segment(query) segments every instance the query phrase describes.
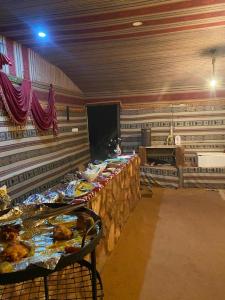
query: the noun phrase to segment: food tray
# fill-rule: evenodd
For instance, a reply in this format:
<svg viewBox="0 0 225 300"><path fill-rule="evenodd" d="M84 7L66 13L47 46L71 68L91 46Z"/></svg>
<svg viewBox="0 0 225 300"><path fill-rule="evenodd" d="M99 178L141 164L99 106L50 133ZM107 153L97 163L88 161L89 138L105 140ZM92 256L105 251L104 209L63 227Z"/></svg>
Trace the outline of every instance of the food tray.
<svg viewBox="0 0 225 300"><path fill-rule="evenodd" d="M2 285L12 283L16 283L34 279L34 278L39 277L47 276L53 272L58 271L73 263L80 261L84 258L83 257L94 250L101 237L102 233L102 226L100 218L93 211L86 208L87 207L82 207L78 209L74 206L69 215L73 215L84 214L88 215L93 218L94 222L93 226L89 229L90 232L91 228L96 228L95 234L91 235L91 237L87 238L89 232L83 232L83 235L79 252L70 254L63 253L65 252L60 253L59 258L57 262L54 266L54 268L50 268L45 266L41 266L37 264L30 263L26 268L8 273L4 273L0 274L0 284ZM52 208L57 208L61 207L63 209L69 206L62 204L58 204L52 203L50 204L46 204L47 207ZM0 213L0 215L7 212L7 211Z"/></svg>

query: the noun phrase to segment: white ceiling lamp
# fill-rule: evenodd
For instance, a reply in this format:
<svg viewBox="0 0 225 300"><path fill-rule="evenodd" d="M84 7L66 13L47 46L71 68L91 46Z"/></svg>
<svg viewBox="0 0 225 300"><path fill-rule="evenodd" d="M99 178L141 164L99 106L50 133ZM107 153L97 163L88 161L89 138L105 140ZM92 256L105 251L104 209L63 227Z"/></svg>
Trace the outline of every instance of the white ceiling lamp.
<svg viewBox="0 0 225 300"><path fill-rule="evenodd" d="M214 79L213 78L210 82L211 89L212 87L213 89L216 88L217 84L217 81Z"/></svg>

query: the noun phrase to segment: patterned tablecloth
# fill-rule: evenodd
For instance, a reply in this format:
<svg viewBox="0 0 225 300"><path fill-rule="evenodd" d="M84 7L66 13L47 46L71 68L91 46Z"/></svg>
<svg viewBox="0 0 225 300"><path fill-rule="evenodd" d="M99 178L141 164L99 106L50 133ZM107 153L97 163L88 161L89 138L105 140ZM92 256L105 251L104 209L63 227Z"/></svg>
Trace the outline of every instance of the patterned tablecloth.
<svg viewBox="0 0 225 300"><path fill-rule="evenodd" d="M103 237L100 242L100 243L96 249L97 253L97 261L98 269L101 269L107 258L114 248L118 240L129 215L134 208L141 197L140 194L140 158L136 155L130 158L126 164L122 164L113 175L110 176L100 183L99 187L94 189L92 192L82 197L84 199L88 200L88 206L92 209L102 218L103 226Z"/></svg>

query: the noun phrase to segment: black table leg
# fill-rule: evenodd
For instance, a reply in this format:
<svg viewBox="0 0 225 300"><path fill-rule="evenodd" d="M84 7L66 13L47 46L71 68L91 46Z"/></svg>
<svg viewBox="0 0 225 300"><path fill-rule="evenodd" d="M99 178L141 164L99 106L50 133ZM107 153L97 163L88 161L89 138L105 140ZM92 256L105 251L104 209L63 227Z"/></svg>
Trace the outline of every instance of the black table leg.
<svg viewBox="0 0 225 300"><path fill-rule="evenodd" d="M96 300L97 298L97 286L96 275L97 277L96 272L96 258L95 251L94 249L91 253L91 261L92 277L92 294L93 300Z"/></svg>
<svg viewBox="0 0 225 300"><path fill-rule="evenodd" d="M45 276L44 279L44 284L45 296L45 300L49 300L48 285L47 276Z"/></svg>

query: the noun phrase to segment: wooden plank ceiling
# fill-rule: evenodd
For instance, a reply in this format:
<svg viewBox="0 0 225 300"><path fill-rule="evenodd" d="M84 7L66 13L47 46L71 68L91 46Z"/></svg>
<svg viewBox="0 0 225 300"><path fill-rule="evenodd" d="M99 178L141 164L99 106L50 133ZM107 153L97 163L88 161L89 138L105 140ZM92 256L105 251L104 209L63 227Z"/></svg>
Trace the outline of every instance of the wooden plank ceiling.
<svg viewBox="0 0 225 300"><path fill-rule="evenodd" d="M220 85L224 86L225 74L225 1L217 0L196 0L188 1L170 0L166 1L117 0L38 0L34 1L26 0L0 0L0 34L10 37L32 48L53 63L61 68L82 90L87 98L102 98L135 95L146 95L156 93L206 89L212 73L211 50L216 48L216 73L218 77L223 78ZM46 41L37 40L36 32L40 27L45 29L48 35ZM131 26L134 21L142 21L144 25L137 27Z"/></svg>

